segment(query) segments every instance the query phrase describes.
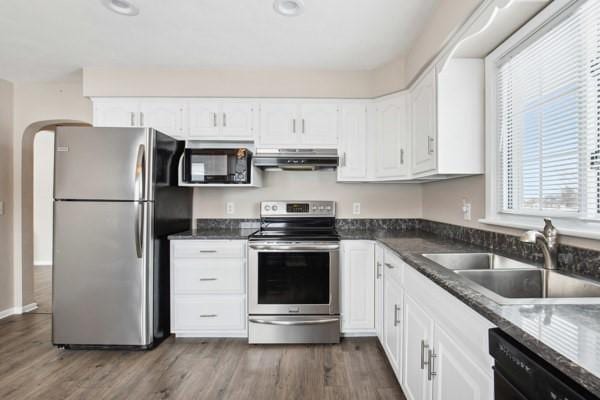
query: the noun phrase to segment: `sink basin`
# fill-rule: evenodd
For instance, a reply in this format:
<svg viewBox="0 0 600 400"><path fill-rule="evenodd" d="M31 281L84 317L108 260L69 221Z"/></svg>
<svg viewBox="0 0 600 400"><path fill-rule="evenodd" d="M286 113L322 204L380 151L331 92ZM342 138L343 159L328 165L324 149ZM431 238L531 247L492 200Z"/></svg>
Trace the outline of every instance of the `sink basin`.
<svg viewBox="0 0 600 400"><path fill-rule="evenodd" d="M532 265L521 262L491 253L441 253L437 254L421 254L426 258L448 269L455 270L483 270L500 269L523 268L532 268Z"/></svg>
<svg viewBox="0 0 600 400"><path fill-rule="evenodd" d="M550 270L543 269L535 266L491 253L441 253L437 254L422 254L428 259L448 269L465 278L467 285L499 304L600 304L600 283Z"/></svg>
<svg viewBox="0 0 600 400"><path fill-rule="evenodd" d="M541 269L529 269L525 270L460 270L455 272L496 295L504 298L513 299L578 299L573 302L580 302L580 299L593 298L600 303L600 284L590 281L565 275L558 272Z"/></svg>

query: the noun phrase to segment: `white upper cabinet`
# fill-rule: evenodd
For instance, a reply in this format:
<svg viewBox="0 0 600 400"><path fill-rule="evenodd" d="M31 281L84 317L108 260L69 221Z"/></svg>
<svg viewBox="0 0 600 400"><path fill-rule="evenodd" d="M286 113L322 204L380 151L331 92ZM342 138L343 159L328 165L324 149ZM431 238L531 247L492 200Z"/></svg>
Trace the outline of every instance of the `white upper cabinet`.
<svg viewBox="0 0 600 400"><path fill-rule="evenodd" d="M93 107L93 125L99 127L140 127L139 116L139 101L132 99L122 99L102 98L100 99L95 99Z"/></svg>
<svg viewBox="0 0 600 400"><path fill-rule="evenodd" d="M375 162L375 177L380 178L393 179L406 178L410 172L409 131L407 92L402 92L376 103L375 108L376 139L374 152Z"/></svg>
<svg viewBox="0 0 600 400"><path fill-rule="evenodd" d="M464 59L456 58L447 60L442 64L429 68L417 81L411 89L412 173L414 177L441 177L484 173L483 149L484 145L484 67L482 59Z"/></svg>
<svg viewBox="0 0 600 400"><path fill-rule="evenodd" d="M221 130L223 138L243 138L254 139L255 111L257 105L246 102L233 102L225 102L221 104Z"/></svg>
<svg viewBox="0 0 600 400"><path fill-rule="evenodd" d="M260 131L258 139L259 145L269 147L274 147L278 145L291 146L299 142L298 125L297 116L298 108L296 104L290 103L263 103L260 107Z"/></svg>
<svg viewBox="0 0 600 400"><path fill-rule="evenodd" d="M174 137L181 137L185 136L185 116L187 109L187 103L183 102L162 100L149 100L140 102L139 125L143 127L151 127Z"/></svg>
<svg viewBox="0 0 600 400"><path fill-rule="evenodd" d="M306 103L288 102L265 102L261 103L260 133L258 139L258 147L291 147L310 148L314 147L327 148L333 148L337 147L338 123L338 106L334 104L317 102Z"/></svg>
<svg viewBox="0 0 600 400"><path fill-rule="evenodd" d="M300 107L300 114L299 127L301 143L307 145L334 147L338 144L339 107L335 104L330 104L312 103L310 104L302 104Z"/></svg>
<svg viewBox="0 0 600 400"><path fill-rule="evenodd" d="M219 104L213 101L198 101L192 100L189 105L188 119L189 129L189 139L201 139L213 137L217 137L219 134L219 123L218 118L219 108Z"/></svg>
<svg viewBox="0 0 600 400"><path fill-rule="evenodd" d="M411 90L412 144L412 170L413 174L418 174L430 171L436 168L437 155L436 146L437 148L436 111L436 78L435 69L432 68L422 76ZM465 156L459 153L454 156L459 157Z"/></svg>
<svg viewBox="0 0 600 400"><path fill-rule="evenodd" d="M201 101L191 100L189 106L189 138L199 140L253 140L255 128L255 111L256 107L253 103L244 101L227 101L211 100Z"/></svg>
<svg viewBox="0 0 600 400"><path fill-rule="evenodd" d="M342 328L342 333L367 333L371 334L375 332L375 286L374 243L370 241L348 240L341 243L341 289L342 300L341 304Z"/></svg>
<svg viewBox="0 0 600 400"><path fill-rule="evenodd" d="M341 134L339 140L339 154L340 160L338 170L338 181L366 180L368 176L368 159L367 124L367 104L345 104L341 107L340 114Z"/></svg>
<svg viewBox="0 0 600 400"><path fill-rule="evenodd" d="M484 173L485 166L484 157L484 122L485 118L484 105L484 63L482 59L453 58L447 61L437 76L437 149L438 153L437 166L438 174L479 174Z"/></svg>

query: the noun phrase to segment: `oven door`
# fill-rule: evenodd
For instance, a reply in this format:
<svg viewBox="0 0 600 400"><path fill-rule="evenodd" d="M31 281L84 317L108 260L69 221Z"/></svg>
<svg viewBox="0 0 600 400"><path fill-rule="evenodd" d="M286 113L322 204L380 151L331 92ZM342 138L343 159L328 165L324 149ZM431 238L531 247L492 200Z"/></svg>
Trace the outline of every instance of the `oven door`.
<svg viewBox="0 0 600 400"><path fill-rule="evenodd" d="M256 315L291 315L295 314L310 315L334 315L339 314L339 243L287 242L275 242L265 243L255 242L249 244L249 313Z"/></svg>

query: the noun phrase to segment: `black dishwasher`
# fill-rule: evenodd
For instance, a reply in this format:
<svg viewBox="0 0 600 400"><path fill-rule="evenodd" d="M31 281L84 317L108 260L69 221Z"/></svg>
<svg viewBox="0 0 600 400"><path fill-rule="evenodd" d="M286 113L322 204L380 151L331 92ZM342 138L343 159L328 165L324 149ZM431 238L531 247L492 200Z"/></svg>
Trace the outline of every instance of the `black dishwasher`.
<svg viewBox="0 0 600 400"><path fill-rule="evenodd" d="M494 372L494 400L569 400L598 399L569 378L499 329L490 329L489 336L490 355L495 359Z"/></svg>

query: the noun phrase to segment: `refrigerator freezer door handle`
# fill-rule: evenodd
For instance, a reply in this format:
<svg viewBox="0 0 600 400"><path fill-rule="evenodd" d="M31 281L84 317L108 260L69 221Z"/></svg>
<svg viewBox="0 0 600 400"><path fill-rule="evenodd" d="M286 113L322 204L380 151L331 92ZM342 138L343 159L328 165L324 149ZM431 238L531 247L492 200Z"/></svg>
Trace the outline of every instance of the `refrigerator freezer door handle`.
<svg viewBox="0 0 600 400"><path fill-rule="evenodd" d="M145 146L141 143L138 148L138 152L135 170L135 179L136 199L137 201L136 206L135 237L137 258L142 258L143 248L143 204L140 202L143 198L144 194L145 168Z"/></svg>

